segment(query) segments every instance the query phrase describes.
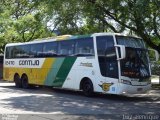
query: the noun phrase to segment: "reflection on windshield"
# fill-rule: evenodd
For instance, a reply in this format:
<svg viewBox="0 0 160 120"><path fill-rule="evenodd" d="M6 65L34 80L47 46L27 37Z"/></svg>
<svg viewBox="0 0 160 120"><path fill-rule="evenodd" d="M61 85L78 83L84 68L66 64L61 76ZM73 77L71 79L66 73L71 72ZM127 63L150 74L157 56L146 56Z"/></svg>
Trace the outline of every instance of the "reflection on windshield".
<svg viewBox="0 0 160 120"><path fill-rule="evenodd" d="M122 75L123 76L138 78L140 77L145 78L143 77L148 77L150 76L149 69L148 61L146 53L147 51L144 49L137 48L133 48L127 47L126 50L126 57L125 59L121 61Z"/></svg>
<svg viewBox="0 0 160 120"><path fill-rule="evenodd" d="M147 55L147 51L146 51L144 43L142 39L133 37L123 36L116 36L117 40L117 43L120 45L124 45L126 48L126 57L125 59L120 61L121 67L121 75L124 76L135 78L145 78L150 77L149 67L149 63Z"/></svg>
<svg viewBox="0 0 160 120"><path fill-rule="evenodd" d="M117 37L117 41L119 45L125 45L126 47L139 48L145 48L144 44L142 40L143 39L138 38L123 36L117 36L116 39Z"/></svg>

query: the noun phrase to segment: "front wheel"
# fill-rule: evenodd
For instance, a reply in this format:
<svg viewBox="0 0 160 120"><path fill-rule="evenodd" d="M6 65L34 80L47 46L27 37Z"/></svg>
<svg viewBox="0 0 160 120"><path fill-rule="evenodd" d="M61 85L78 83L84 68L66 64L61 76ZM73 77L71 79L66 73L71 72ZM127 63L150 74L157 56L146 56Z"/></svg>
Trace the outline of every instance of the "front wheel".
<svg viewBox="0 0 160 120"><path fill-rule="evenodd" d="M89 97L93 95L93 85L91 81L89 80L87 80L83 82L82 90L83 90L84 95Z"/></svg>

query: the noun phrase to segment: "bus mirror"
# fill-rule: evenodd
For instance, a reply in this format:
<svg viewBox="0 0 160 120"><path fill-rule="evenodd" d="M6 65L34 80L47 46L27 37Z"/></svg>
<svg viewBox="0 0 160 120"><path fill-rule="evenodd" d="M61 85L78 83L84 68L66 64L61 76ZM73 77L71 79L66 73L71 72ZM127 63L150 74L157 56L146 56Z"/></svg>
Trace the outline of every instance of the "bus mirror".
<svg viewBox="0 0 160 120"><path fill-rule="evenodd" d="M151 62L155 62L159 60L159 55L158 51L157 51L153 49L149 49L149 57Z"/></svg>
<svg viewBox="0 0 160 120"><path fill-rule="evenodd" d="M126 50L124 45L116 45L114 46L118 48L118 55L117 60L121 60L125 58L126 56Z"/></svg>

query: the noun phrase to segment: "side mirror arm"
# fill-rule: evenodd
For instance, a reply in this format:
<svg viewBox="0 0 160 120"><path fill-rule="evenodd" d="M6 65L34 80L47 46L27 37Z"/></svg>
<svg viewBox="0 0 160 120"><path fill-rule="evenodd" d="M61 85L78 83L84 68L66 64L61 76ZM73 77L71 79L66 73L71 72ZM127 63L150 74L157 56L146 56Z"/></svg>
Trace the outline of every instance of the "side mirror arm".
<svg viewBox="0 0 160 120"><path fill-rule="evenodd" d="M118 55L117 60L121 60L125 58L126 58L126 50L124 45L115 45L116 48L120 48L120 55Z"/></svg>
<svg viewBox="0 0 160 120"><path fill-rule="evenodd" d="M152 62L157 62L159 59L159 54L157 50L151 49L147 49L150 51L154 51L155 55L155 61Z"/></svg>

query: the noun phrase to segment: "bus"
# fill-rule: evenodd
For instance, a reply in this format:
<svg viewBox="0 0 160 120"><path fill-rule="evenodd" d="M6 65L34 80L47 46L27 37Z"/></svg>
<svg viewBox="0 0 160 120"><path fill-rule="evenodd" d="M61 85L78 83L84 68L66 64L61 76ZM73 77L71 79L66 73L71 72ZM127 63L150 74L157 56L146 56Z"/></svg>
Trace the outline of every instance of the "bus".
<svg viewBox="0 0 160 120"><path fill-rule="evenodd" d="M143 40L141 38L114 33L95 33L90 35L79 35L75 36L69 35L57 36L59 37L45 39L22 43L10 43L5 46L4 59L4 70L3 74L4 80L12 81L15 82L15 86L19 88L29 88L31 85L48 86L65 89L78 90L83 91L84 95L89 96L95 92L107 94L114 94L123 95L140 93L144 93L151 89L151 74L150 61L148 55L148 51Z"/></svg>

